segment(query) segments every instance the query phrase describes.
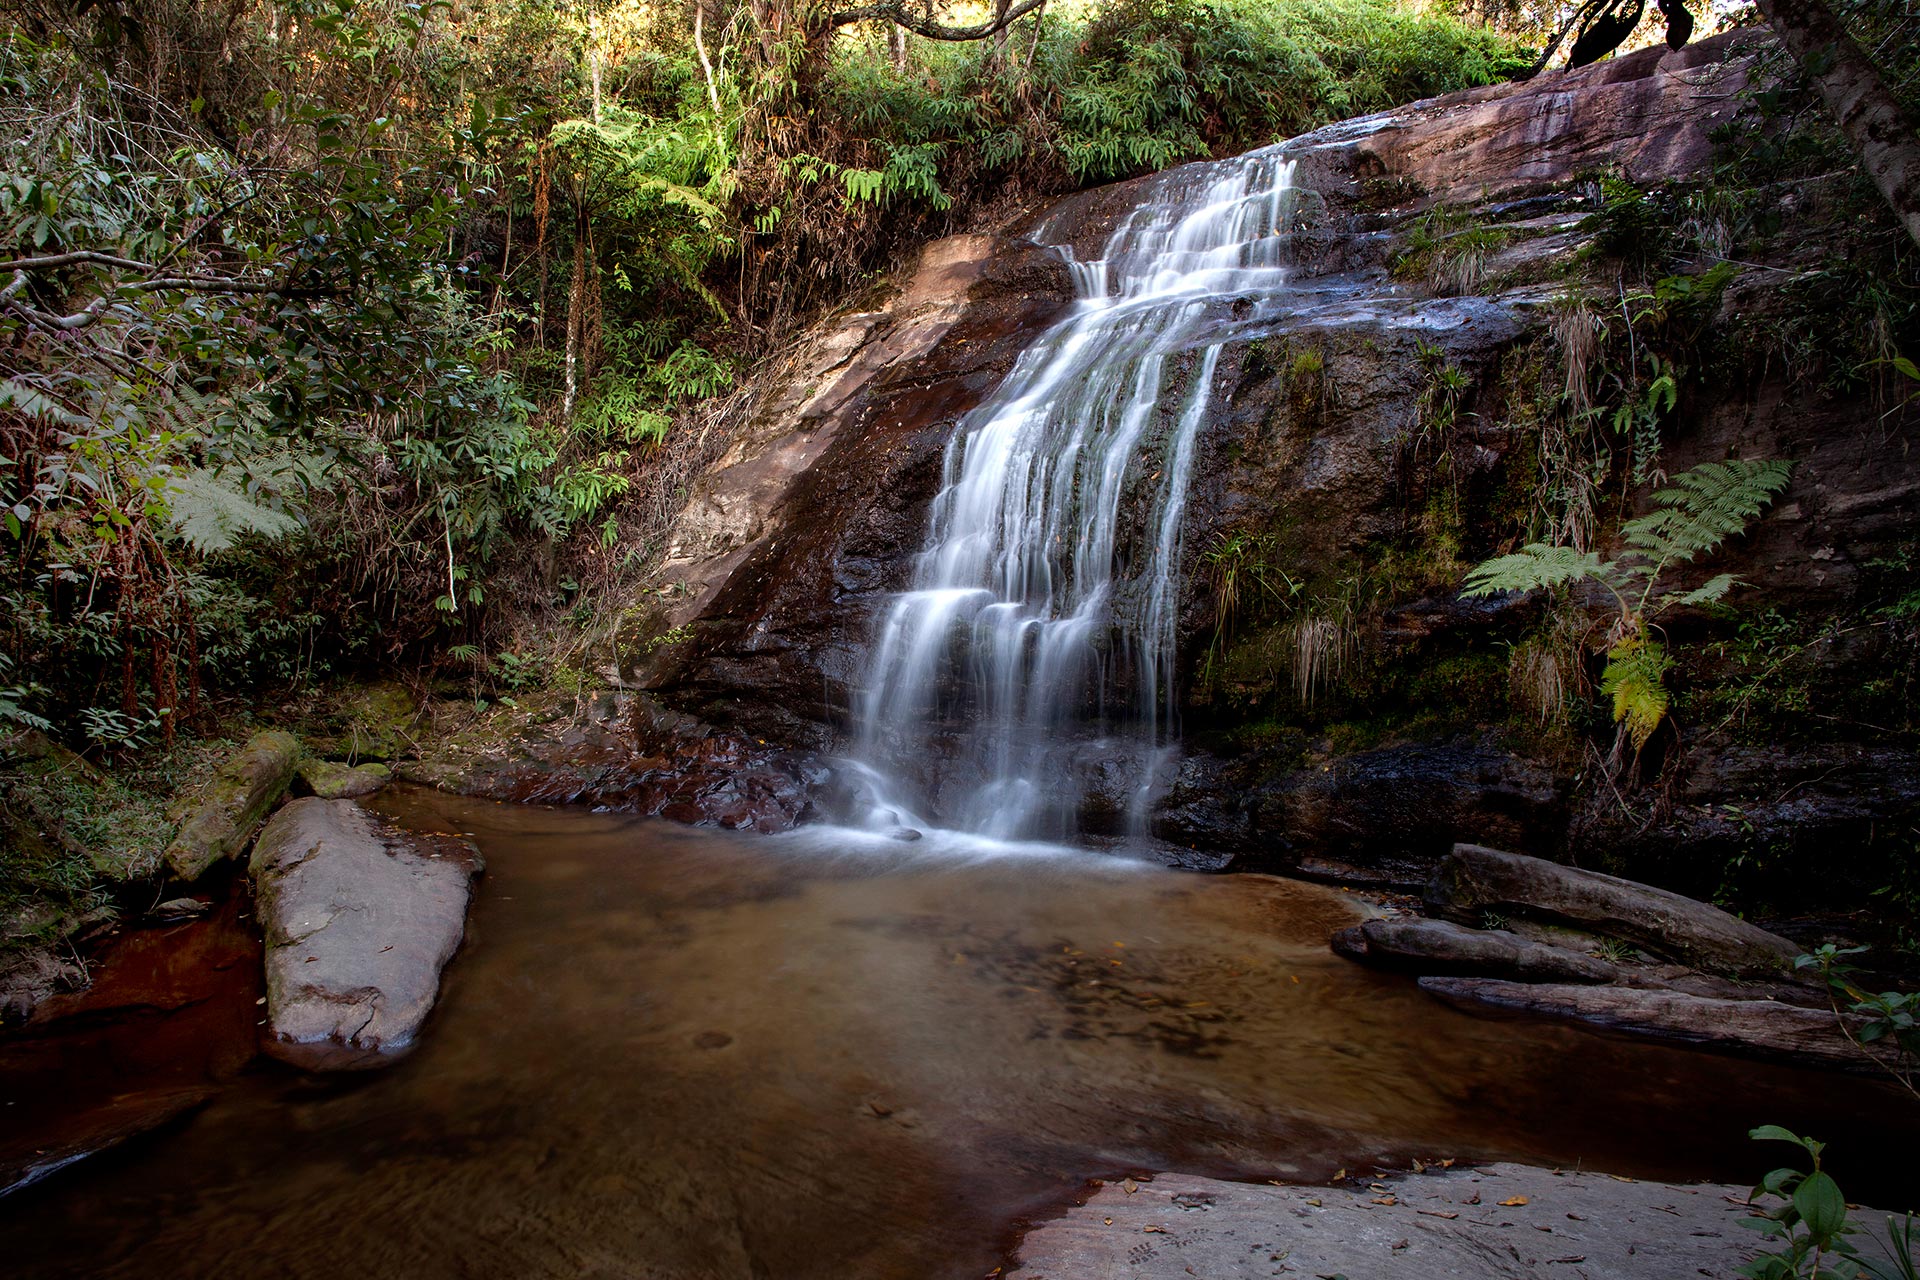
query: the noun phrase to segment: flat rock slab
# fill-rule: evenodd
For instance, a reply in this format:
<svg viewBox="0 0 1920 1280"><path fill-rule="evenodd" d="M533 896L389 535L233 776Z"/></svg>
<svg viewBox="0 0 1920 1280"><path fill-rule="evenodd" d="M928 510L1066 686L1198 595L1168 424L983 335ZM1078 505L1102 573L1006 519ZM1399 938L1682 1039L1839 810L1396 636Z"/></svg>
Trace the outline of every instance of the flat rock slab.
<svg viewBox="0 0 1920 1280"><path fill-rule="evenodd" d="M1505 1164L1333 1188L1232 1183L1164 1173L1144 1182L1105 1184L1084 1204L1026 1233L1009 1280L1238 1280L1255 1277L1347 1277L1354 1280L1733 1280L1758 1246L1758 1236L1736 1223L1748 1215L1747 1189L1714 1185L1686 1187ZM1859 1216L1876 1227L1882 1216L1867 1211Z"/></svg>
<svg viewBox="0 0 1920 1280"><path fill-rule="evenodd" d="M1426 893L1428 914L1459 923L1477 925L1488 911L1573 925L1630 942L1650 952L1710 972L1732 976L1773 977L1789 971L1801 947L1708 904L1637 882L1527 856L1464 843L1456 845L1435 871Z"/></svg>
<svg viewBox="0 0 1920 1280"><path fill-rule="evenodd" d="M354 1070L386 1065L411 1049L438 993L440 973L461 943L474 878L482 866L477 850L463 839L402 833L351 801L304 798L283 807L257 839L250 866L258 891L258 914L265 934L268 1022L267 1053L307 1070Z"/></svg>

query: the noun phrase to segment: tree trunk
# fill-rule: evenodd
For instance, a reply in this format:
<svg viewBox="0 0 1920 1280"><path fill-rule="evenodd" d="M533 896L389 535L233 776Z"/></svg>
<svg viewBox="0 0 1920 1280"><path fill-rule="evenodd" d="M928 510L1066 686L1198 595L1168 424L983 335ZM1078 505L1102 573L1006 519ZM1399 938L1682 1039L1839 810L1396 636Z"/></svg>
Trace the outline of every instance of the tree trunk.
<svg viewBox="0 0 1920 1280"><path fill-rule="evenodd" d="M1823 0L1756 0L1761 13L1814 86L1867 173L1916 244L1920 246L1920 141L1913 121L1886 86L1878 70L1832 15Z"/></svg>
<svg viewBox="0 0 1920 1280"><path fill-rule="evenodd" d="M586 212L583 205L577 204L572 270L569 290L564 371L562 421L571 422L577 401L581 369L581 353L586 329L585 308L588 269Z"/></svg>

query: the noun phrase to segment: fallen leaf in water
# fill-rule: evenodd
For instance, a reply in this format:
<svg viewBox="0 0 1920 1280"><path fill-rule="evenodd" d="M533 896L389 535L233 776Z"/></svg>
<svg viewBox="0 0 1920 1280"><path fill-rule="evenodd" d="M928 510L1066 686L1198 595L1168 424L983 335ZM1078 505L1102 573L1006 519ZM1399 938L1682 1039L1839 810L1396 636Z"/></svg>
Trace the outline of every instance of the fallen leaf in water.
<svg viewBox="0 0 1920 1280"><path fill-rule="evenodd" d="M1129 1195L1137 1193L1138 1187L1136 1183L1130 1178L1124 1181L1123 1185L1125 1193Z"/></svg>
<svg viewBox="0 0 1920 1280"><path fill-rule="evenodd" d="M1624 1183L1632 1183L1636 1180L1628 1177L1617 1175L1607 1175L1614 1180Z"/></svg>
<svg viewBox="0 0 1920 1280"><path fill-rule="evenodd" d="M1516 1207L1528 1205L1530 1202L1530 1197L1523 1195L1518 1195L1509 1199L1498 1202L1503 1207Z"/></svg>
<svg viewBox="0 0 1920 1280"><path fill-rule="evenodd" d="M1332 1181L1336 1182L1345 1181L1347 1174L1343 1167L1333 1175Z"/></svg>
<svg viewBox="0 0 1920 1280"><path fill-rule="evenodd" d="M1418 1214L1449 1220L1457 1219L1459 1215L1455 1212L1427 1210L1416 1210Z"/></svg>
<svg viewBox="0 0 1920 1280"><path fill-rule="evenodd" d="M1168 1234L1166 1228L1150 1225L1143 1228L1143 1233L1149 1233Z"/></svg>
<svg viewBox="0 0 1920 1280"><path fill-rule="evenodd" d="M1412 1160L1411 1165L1412 1171L1417 1174L1425 1173L1426 1165L1416 1158Z"/></svg>
<svg viewBox="0 0 1920 1280"><path fill-rule="evenodd" d="M1322 1207L1324 1202L1318 1197L1306 1199L1307 1204L1313 1207Z"/></svg>
<svg viewBox="0 0 1920 1280"><path fill-rule="evenodd" d="M1397 1198L1391 1195L1372 1199L1371 1203L1378 1205L1389 1206L1394 1206L1397 1202Z"/></svg>
<svg viewBox="0 0 1920 1280"><path fill-rule="evenodd" d="M1392 1250L1397 1251L1408 1248L1410 1244L1410 1240L1406 1239L1402 1239L1391 1246Z"/></svg>
<svg viewBox="0 0 1920 1280"><path fill-rule="evenodd" d="M1375 1181L1369 1184L1369 1189L1378 1192L1387 1192L1390 1188L1382 1182Z"/></svg>
<svg viewBox="0 0 1920 1280"><path fill-rule="evenodd" d="M1439 1162L1442 1168L1452 1168L1456 1162L1454 1158L1446 1158Z"/></svg>
<svg viewBox="0 0 1920 1280"><path fill-rule="evenodd" d="M1301 980L1297 975L1291 975L1291 982L1296 985L1300 984Z"/></svg>
<svg viewBox="0 0 1920 1280"><path fill-rule="evenodd" d="M1586 1255L1572 1255L1568 1256L1549 1260L1554 1263L1576 1264L1586 1261Z"/></svg>
<svg viewBox="0 0 1920 1280"><path fill-rule="evenodd" d="M1113 1218L1109 1217L1102 1218L1105 1225L1112 1225L1113 1221Z"/></svg>
<svg viewBox="0 0 1920 1280"><path fill-rule="evenodd" d="M1476 1190L1471 1197L1463 1202L1468 1205L1478 1205L1482 1202L1480 1195Z"/></svg>

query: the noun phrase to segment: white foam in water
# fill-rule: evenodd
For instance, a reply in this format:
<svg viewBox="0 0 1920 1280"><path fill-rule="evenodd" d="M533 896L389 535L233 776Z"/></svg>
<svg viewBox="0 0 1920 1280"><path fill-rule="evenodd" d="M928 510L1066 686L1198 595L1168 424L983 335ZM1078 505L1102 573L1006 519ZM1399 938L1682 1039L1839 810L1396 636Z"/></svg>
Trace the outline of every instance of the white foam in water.
<svg viewBox="0 0 1920 1280"><path fill-rule="evenodd" d="M1291 216L1293 163L1273 149L1174 172L1115 231L1097 262L1070 262L1079 301L1023 353L999 389L965 419L950 445L912 587L898 596L879 627L865 688L858 700L853 775L869 828L943 828L1000 842L1073 836L1082 795L1075 754L1090 749L1122 764L1132 827L1139 831L1175 732L1173 667L1187 490L1221 347L1235 325L1268 317L1286 288L1282 235Z"/></svg>

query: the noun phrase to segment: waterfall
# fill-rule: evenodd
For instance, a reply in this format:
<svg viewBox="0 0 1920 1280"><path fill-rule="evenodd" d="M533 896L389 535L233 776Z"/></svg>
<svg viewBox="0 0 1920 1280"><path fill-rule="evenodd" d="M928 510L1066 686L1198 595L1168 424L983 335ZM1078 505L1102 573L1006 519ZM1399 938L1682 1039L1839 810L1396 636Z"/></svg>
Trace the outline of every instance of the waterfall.
<svg viewBox="0 0 1920 1280"><path fill-rule="evenodd" d="M1271 149L1164 174L1109 239L1098 261L1069 261L1078 300L1018 358L1000 387L963 421L946 451L942 481L911 583L883 616L857 706L853 762L867 781L873 822L947 826L999 838L1064 836L1074 833L1088 759L1120 772L1129 826L1138 831L1175 731L1174 666L1187 490L1199 436L1213 407L1213 378L1222 346L1241 322L1270 313L1285 288L1282 233L1290 217L1293 163Z"/></svg>

